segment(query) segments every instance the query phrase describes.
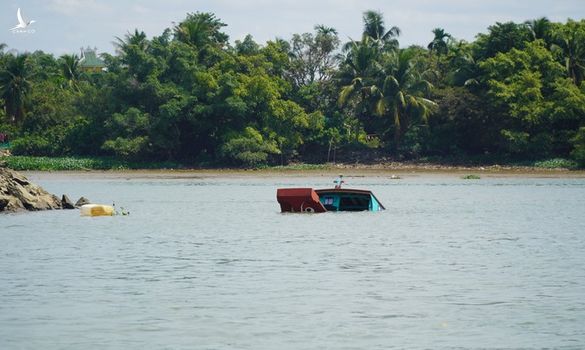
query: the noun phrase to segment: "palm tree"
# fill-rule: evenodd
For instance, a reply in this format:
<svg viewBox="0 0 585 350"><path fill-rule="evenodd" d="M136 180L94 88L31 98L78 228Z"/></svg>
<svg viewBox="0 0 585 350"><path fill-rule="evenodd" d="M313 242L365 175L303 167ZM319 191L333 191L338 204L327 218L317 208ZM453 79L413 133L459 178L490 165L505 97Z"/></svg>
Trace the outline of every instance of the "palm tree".
<svg viewBox="0 0 585 350"><path fill-rule="evenodd" d="M347 54L340 75L342 86L337 102L342 106L352 99L356 100L360 104L361 120L371 114L391 117L394 125L394 141L397 150L401 139L414 120L420 119L425 122L432 111L437 105L426 97L432 88L432 84L426 79L429 72L424 70L421 64L415 60L416 52L412 50L404 50L382 53L376 45L372 43L368 36L361 42L352 42L352 48Z"/></svg>
<svg viewBox="0 0 585 350"><path fill-rule="evenodd" d="M398 42L397 37L402 33L398 27L394 26L387 30L386 29L382 13L370 10L365 12L363 16L364 26L363 36L367 36L371 38L382 47L389 49L394 49L398 48Z"/></svg>
<svg viewBox="0 0 585 350"><path fill-rule="evenodd" d="M445 32L443 28L436 28L432 31L434 35L434 39L429 43L427 47L431 53L436 52L437 56L439 56L443 54L447 54L449 49L448 45L447 40L453 38L450 34Z"/></svg>
<svg viewBox="0 0 585 350"><path fill-rule="evenodd" d="M399 44L397 38L400 34L400 29L395 26L386 31L386 29L382 13L370 10L365 12L363 16L364 28L361 41L350 41L343 46L342 50L346 57L342 57L342 68L340 71L340 78L342 86L338 101L340 105L344 105L348 100L358 96L363 103L368 97L373 95L378 88L374 82L383 70L379 62L384 54L398 50Z"/></svg>
<svg viewBox="0 0 585 350"><path fill-rule="evenodd" d="M341 63L338 75L338 79L341 86L338 98L338 103L340 107L347 105L353 101L352 108L355 113L355 117L360 120L365 130L369 133L375 133L376 131L373 108L375 96L378 94L378 89L379 77L383 75L383 68L380 63L382 52L374 40L365 35L361 42L356 42L353 41L346 45L346 54Z"/></svg>
<svg viewBox="0 0 585 350"><path fill-rule="evenodd" d="M6 112L10 120L14 124L20 124L24 118L25 114L25 99L31 88L31 84L28 79L31 73L27 63L28 55L23 55L15 56L11 55L7 55L4 62L4 66L0 68L0 97L4 99Z"/></svg>
<svg viewBox="0 0 585 350"><path fill-rule="evenodd" d="M346 47L347 52L344 60L342 69L340 71L340 81L342 85L338 100L339 105L343 107L351 98L358 98L360 102L365 102L367 99L375 94L378 88L375 83L377 79L383 71L382 67L379 63L381 53L377 45L373 44L372 39L366 35L360 42L351 41Z"/></svg>
<svg viewBox="0 0 585 350"><path fill-rule="evenodd" d="M125 38L115 37L117 41L113 42L113 43L116 48L116 51L122 56L127 56L128 52L131 47L135 47L141 51L146 51L149 46L149 42L146 35L143 31L139 31L136 28L133 34L129 32L123 37Z"/></svg>
<svg viewBox="0 0 585 350"><path fill-rule="evenodd" d="M585 21L576 22L572 20L568 20L564 26L558 28L553 34L553 38L554 42L553 46L553 50L561 53L565 62L565 67L569 76L577 86L580 86L584 78L585 80Z"/></svg>
<svg viewBox="0 0 585 350"><path fill-rule="evenodd" d="M472 50L473 50L472 45L463 40L461 40L451 45L451 55L449 58L449 66L451 70L451 83L456 86L466 86L470 87L479 86L479 78L482 74L477 61L474 57Z"/></svg>
<svg viewBox="0 0 585 350"><path fill-rule="evenodd" d="M66 80L70 88L77 88L77 84L81 76L81 72L79 69L79 57L76 55L62 55L60 64L63 76Z"/></svg>
<svg viewBox="0 0 585 350"><path fill-rule="evenodd" d="M570 19L566 24L553 33L554 43L552 48L556 51L560 51L564 59L568 76L570 77L577 86L580 86L582 81L585 79L585 21L576 22Z"/></svg>
<svg viewBox="0 0 585 350"><path fill-rule="evenodd" d="M390 56L386 65L382 88L379 92L375 109L376 113L381 116L388 115L393 119L394 129L394 142L397 150L402 137L415 120L419 119L426 123L430 114L436 106L436 103L425 97L429 95L433 85L426 78L427 71L424 71L422 67L415 59L416 52L412 50L402 50Z"/></svg>
<svg viewBox="0 0 585 350"><path fill-rule="evenodd" d="M542 17L537 19L526 21L525 24L529 30L532 40L536 40L541 39L548 43L549 43L550 39L551 23L546 17Z"/></svg>
<svg viewBox="0 0 585 350"><path fill-rule="evenodd" d="M216 45L222 47L228 42L228 36L219 30L226 25L216 18L214 14L210 13L200 13L198 12L194 14L189 14L185 20L175 27L175 35L176 39L183 42L198 48L202 48L207 45Z"/></svg>

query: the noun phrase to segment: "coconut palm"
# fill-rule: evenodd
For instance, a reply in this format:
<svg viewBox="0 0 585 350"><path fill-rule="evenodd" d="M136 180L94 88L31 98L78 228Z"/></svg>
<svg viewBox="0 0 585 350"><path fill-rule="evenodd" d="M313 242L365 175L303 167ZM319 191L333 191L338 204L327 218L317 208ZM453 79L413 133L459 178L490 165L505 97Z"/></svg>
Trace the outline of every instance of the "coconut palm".
<svg viewBox="0 0 585 350"><path fill-rule="evenodd" d="M380 64L382 56L388 53L398 50L399 44L397 38L400 34L400 29L394 26L387 31L384 21L382 13L370 10L363 13L364 30L361 41L351 41L345 44L342 49L345 56L341 57L342 65L340 72L340 81L342 85L338 101L340 105L344 105L349 100L356 97L360 99L360 102L364 102L370 97L375 95L379 87L375 84L383 70Z"/></svg>
<svg viewBox="0 0 585 350"><path fill-rule="evenodd" d="M364 26L363 36L367 36L371 38L382 47L389 49L397 49L399 44L397 38L401 33L398 27L394 26L387 30L384 21L383 16L381 12L369 10L365 12L363 16Z"/></svg>
<svg viewBox="0 0 585 350"><path fill-rule="evenodd" d="M62 55L60 58L60 64L62 73L68 84L72 88L77 88L77 84L81 76L81 72L79 68L79 57L76 55Z"/></svg>
<svg viewBox="0 0 585 350"><path fill-rule="evenodd" d="M14 124L20 124L24 118L25 114L25 99L31 88L31 84L29 80L31 73L27 63L28 55L22 55L16 56L10 55L5 56L4 64L0 69L0 97L4 100L6 112L10 120Z"/></svg>
<svg viewBox="0 0 585 350"><path fill-rule="evenodd" d="M338 100L340 106L345 105L350 99L357 98L363 103L370 97L375 95L378 88L376 85L378 78L383 71L382 67L379 62L380 61L381 53L378 47L370 37L366 36L359 42L350 41L345 58L342 63L342 67L340 71L339 79L342 86Z"/></svg>
<svg viewBox="0 0 585 350"><path fill-rule="evenodd" d="M536 40L541 39L548 43L550 39L552 23L546 17L542 17L537 19L526 21L525 24L529 29L532 40Z"/></svg>
<svg viewBox="0 0 585 350"><path fill-rule="evenodd" d="M473 57L472 46L463 40L461 40L452 44L450 49L449 66L451 70L451 82L456 86L466 86L470 87L479 86L479 77L482 75L477 60Z"/></svg>
<svg viewBox="0 0 585 350"><path fill-rule="evenodd" d="M561 53L563 57L568 76L570 77L577 86L580 86L582 81L585 79L585 21L576 22L570 19L565 25L557 29L553 34L553 41L554 39L553 49Z"/></svg>
<svg viewBox="0 0 585 350"><path fill-rule="evenodd" d="M417 120L427 122L429 116L437 104L426 97L430 94L433 85L426 79L426 75L430 72L424 70L422 66L415 59L416 52L413 50L402 50L387 57L387 61L385 67L382 87L378 92L375 110L376 114L382 116L389 116L393 119L394 129L394 141L397 150L401 139L412 123Z"/></svg>
<svg viewBox="0 0 585 350"><path fill-rule="evenodd" d="M415 119L425 121L437 104L425 97L430 93L432 85L427 79L428 71L424 70L421 64L415 60L416 52L412 50L405 50L386 52L381 52L376 44L367 36L360 42L353 42L342 65L340 76L340 81L342 85L338 100L339 104L343 105L353 98L360 105L361 119L370 114L392 118L394 129L394 140L397 150L401 138Z"/></svg>
<svg viewBox="0 0 585 350"><path fill-rule="evenodd" d="M129 32L123 37L125 38L115 37L117 41L113 42L113 43L116 48L116 51L122 56L127 55L129 50L132 46L137 48L141 51L146 51L149 46L149 42L146 35L143 31L138 31L136 28L133 34Z"/></svg>
<svg viewBox="0 0 585 350"><path fill-rule="evenodd" d="M438 56L443 55L448 53L449 48L447 40L453 38L450 34L445 32L443 28L436 28L432 31L434 35L433 39L427 46L431 53L435 52Z"/></svg>

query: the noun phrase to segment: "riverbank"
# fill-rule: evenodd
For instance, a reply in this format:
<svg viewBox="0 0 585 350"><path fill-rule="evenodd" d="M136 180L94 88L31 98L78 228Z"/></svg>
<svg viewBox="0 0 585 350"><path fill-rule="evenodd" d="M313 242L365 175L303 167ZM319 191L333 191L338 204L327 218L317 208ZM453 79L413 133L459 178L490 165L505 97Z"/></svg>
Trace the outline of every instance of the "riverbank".
<svg viewBox="0 0 585 350"><path fill-rule="evenodd" d="M252 177L263 178L286 177L322 177L333 178L341 174L348 178L374 177L395 180L423 177L444 177L466 179L504 178L513 177L540 178L585 178L585 170L572 171L560 169L544 169L524 167L505 167L501 166L483 167L453 167L434 165L417 165L405 164L389 166L353 165L337 165L326 168L299 169L292 167L257 169L194 169L114 170L60 171L25 171L24 173L38 180L46 178L81 179L102 179L106 180L119 179L131 180L136 179L203 179L226 178L248 178Z"/></svg>
<svg viewBox="0 0 585 350"><path fill-rule="evenodd" d="M391 176L398 177L419 174L448 174L456 176L476 175L480 176L506 176L585 177L585 169L576 169L575 165L566 160L558 159L530 163L530 165L504 164L476 165L461 165L450 163L413 161L401 162L358 163L294 164L284 166L262 167L249 169L205 166L191 166L168 162L160 163L153 162L147 163L126 162L107 158L60 158L11 156L1 158L11 169L28 172L61 172L77 176L132 177L182 177L255 176L280 176L285 175L300 176L304 175L311 176L336 176L340 174L347 176Z"/></svg>

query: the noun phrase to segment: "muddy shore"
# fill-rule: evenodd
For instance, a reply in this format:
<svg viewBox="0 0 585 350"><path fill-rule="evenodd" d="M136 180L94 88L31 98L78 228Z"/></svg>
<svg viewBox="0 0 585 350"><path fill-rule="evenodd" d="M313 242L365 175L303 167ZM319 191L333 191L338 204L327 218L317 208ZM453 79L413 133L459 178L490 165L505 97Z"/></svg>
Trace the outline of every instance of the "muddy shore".
<svg viewBox="0 0 585 350"><path fill-rule="evenodd" d="M481 167L463 167L428 164L429 165L416 165L396 163L376 165L347 164L315 169L274 168L266 169L186 169L176 170L172 169L154 170L113 170L101 171L97 170L79 171L24 171L24 173L37 179L61 177L65 178L112 179L178 179L201 178L227 178L250 177L314 177L325 176L330 177L342 174L347 177L385 177L392 178L429 177L439 176L444 177L460 177L468 175L476 175L482 178L515 177L558 178L585 178L585 170L547 169L528 167L493 166Z"/></svg>

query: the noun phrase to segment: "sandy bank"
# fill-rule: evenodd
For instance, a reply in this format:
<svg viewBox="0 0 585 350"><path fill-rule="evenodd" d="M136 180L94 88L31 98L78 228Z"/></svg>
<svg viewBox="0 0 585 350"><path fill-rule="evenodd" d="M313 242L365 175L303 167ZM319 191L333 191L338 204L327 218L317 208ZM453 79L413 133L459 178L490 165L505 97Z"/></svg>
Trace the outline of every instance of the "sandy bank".
<svg viewBox="0 0 585 350"><path fill-rule="evenodd" d="M537 178L585 178L585 170L573 171L561 169L548 169L525 167L492 166L486 167L461 167L438 165L410 165L395 163L388 165L337 165L324 169L304 169L300 170L292 168L276 169L201 169L179 170L116 170L100 171L96 170L84 171L28 171L24 173L37 179L49 178L106 179L179 179L202 178L236 178L259 177L317 177L321 176L332 177L342 174L347 177L397 177L401 178L418 177L459 177L472 174L485 178L518 177Z"/></svg>

